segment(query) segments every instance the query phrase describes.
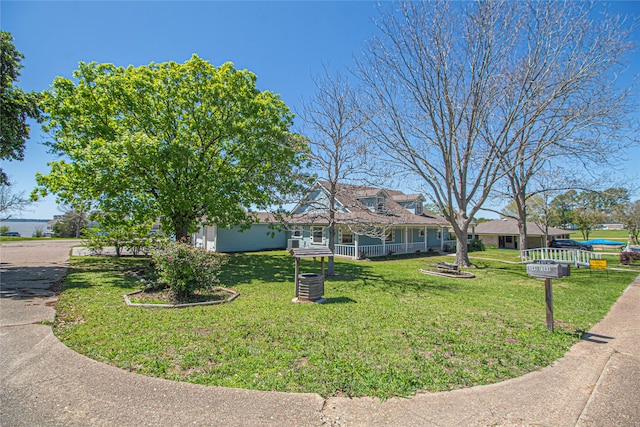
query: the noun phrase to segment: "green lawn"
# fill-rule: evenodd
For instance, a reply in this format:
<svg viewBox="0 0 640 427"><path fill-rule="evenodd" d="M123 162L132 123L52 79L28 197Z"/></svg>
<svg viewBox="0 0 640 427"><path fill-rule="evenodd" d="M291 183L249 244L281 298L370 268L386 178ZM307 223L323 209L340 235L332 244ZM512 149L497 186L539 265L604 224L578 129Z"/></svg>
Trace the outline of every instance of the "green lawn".
<svg viewBox="0 0 640 427"><path fill-rule="evenodd" d="M619 241L627 241L629 234L627 230L595 230L589 233L589 240L601 238L605 239L609 239ZM579 230L571 231L570 237L571 239L580 241L584 241L582 234Z"/></svg>
<svg viewBox="0 0 640 427"><path fill-rule="evenodd" d="M608 279L603 273L590 276L587 269L573 269L571 277L554 281L555 333L546 332L543 282L527 277L524 266L477 260L476 279L448 279L420 274L419 269L438 261L451 261L451 256L363 262L336 260L337 277L328 279L324 287L328 304L292 304L294 261L284 251L231 255L220 284L240 291L242 295L230 304L170 310L126 307L122 295L139 288L138 281L124 273L144 267L149 262L142 258L73 258L57 309L54 332L67 346L87 356L141 374L194 383L252 389L318 393L324 396L336 395L389 397L411 395L420 390L440 391L496 382L540 369L562 356L579 338L581 333L599 321L638 273L610 271ZM318 272L319 263L303 259L302 272Z"/></svg>

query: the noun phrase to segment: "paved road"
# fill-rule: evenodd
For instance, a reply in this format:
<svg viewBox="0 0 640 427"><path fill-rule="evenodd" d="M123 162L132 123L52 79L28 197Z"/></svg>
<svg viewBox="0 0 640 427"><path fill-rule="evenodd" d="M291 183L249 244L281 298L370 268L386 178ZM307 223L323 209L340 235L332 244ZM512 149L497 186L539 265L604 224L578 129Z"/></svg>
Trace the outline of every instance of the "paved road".
<svg viewBox="0 0 640 427"><path fill-rule="evenodd" d="M549 426L640 426L640 277L623 295L606 318L592 330L587 340L575 345L567 355L550 367L503 383L443 393L424 393L409 399L391 399L382 403L374 399L323 398L317 395L260 392L180 383L137 375L91 360L68 349L52 335L51 328L37 321L53 319L52 298L44 289L61 276L71 243L47 241L3 244L0 249L2 268L2 296L0 306L0 426L216 426L319 426L323 425L374 426L542 425Z"/></svg>

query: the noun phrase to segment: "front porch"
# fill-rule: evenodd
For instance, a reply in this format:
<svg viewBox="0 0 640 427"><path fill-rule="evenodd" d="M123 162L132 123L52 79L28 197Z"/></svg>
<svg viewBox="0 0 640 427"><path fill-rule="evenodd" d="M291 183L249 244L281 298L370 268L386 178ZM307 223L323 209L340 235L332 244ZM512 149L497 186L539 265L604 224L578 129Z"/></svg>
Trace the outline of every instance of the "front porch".
<svg viewBox="0 0 640 427"><path fill-rule="evenodd" d="M456 240L452 239L447 226L442 225L430 226L422 226L414 224L392 226L386 229L382 229L370 234L360 234L353 231L347 226L343 225L337 227L334 239L333 252L335 256L356 259L360 259L385 256L393 254L403 254L424 253L431 251L442 253L455 252L457 244ZM300 248L324 246L329 247L329 228L323 225L306 224L292 227L289 238L288 248ZM474 236L470 234L470 241Z"/></svg>

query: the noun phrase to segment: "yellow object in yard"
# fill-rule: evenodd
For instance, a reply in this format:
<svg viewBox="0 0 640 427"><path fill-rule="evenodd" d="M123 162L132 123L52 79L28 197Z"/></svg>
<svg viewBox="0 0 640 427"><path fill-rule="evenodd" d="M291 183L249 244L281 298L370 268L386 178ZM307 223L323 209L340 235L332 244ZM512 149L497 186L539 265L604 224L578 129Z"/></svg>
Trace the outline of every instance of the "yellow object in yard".
<svg viewBox="0 0 640 427"><path fill-rule="evenodd" d="M589 261L589 265L590 269L601 270L607 270L607 260L605 259L590 259Z"/></svg>

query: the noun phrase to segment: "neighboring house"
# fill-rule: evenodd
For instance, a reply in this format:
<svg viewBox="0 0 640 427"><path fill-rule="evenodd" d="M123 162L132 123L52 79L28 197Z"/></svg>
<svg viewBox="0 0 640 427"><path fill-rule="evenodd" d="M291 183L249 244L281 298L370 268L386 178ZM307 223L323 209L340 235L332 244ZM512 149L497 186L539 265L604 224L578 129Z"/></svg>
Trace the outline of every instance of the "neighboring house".
<svg viewBox="0 0 640 427"><path fill-rule="evenodd" d="M256 251L272 249L285 249L287 246L287 232L283 229L274 228L282 224L273 214L260 212L251 214L255 216L256 222L251 227L244 231L237 227L226 228L214 226L202 226L200 230L193 236L196 246L204 248L209 251L220 252L237 252Z"/></svg>
<svg viewBox="0 0 640 427"><path fill-rule="evenodd" d="M47 223L47 227L46 231L49 232L53 232L53 228L56 223L64 216L62 215L54 215L53 218L53 220L49 220Z"/></svg>
<svg viewBox="0 0 640 427"><path fill-rule="evenodd" d="M519 231L516 219L501 219L478 224L475 228L475 233L482 242L487 246L495 246L501 249L525 249L547 247L544 231L535 223L527 222L527 241L523 248L519 241ZM561 239L565 239L569 238L569 231L551 227L549 229L549 238Z"/></svg>
<svg viewBox="0 0 640 427"><path fill-rule="evenodd" d="M618 223L610 223L608 224L602 224L601 227L602 229L607 230L623 230L625 229L624 224Z"/></svg>
<svg viewBox="0 0 640 427"><path fill-rule="evenodd" d="M425 252L430 249L437 251L455 248L455 241L449 240L449 223L443 218L423 210L424 197L418 194L405 194L399 191L341 184L338 188L336 214L335 256L362 258L406 253ZM329 246L329 187L328 183L318 181L285 219L283 223L269 213L255 213L257 222L243 232L238 227L224 228L213 226L203 226L194 236L195 244L210 251L225 252L256 251L268 249L281 249L297 247Z"/></svg>
<svg viewBox="0 0 640 427"><path fill-rule="evenodd" d="M361 258L407 253L424 252L431 250L442 251L446 245L450 245L448 228L450 224L443 218L423 210L424 197L418 194L405 194L399 191L370 187L339 184L337 188L335 214L336 230L334 255L355 258ZM328 182L317 181L306 196L293 210L288 222L290 245L302 247L329 246L329 210L330 188Z"/></svg>

